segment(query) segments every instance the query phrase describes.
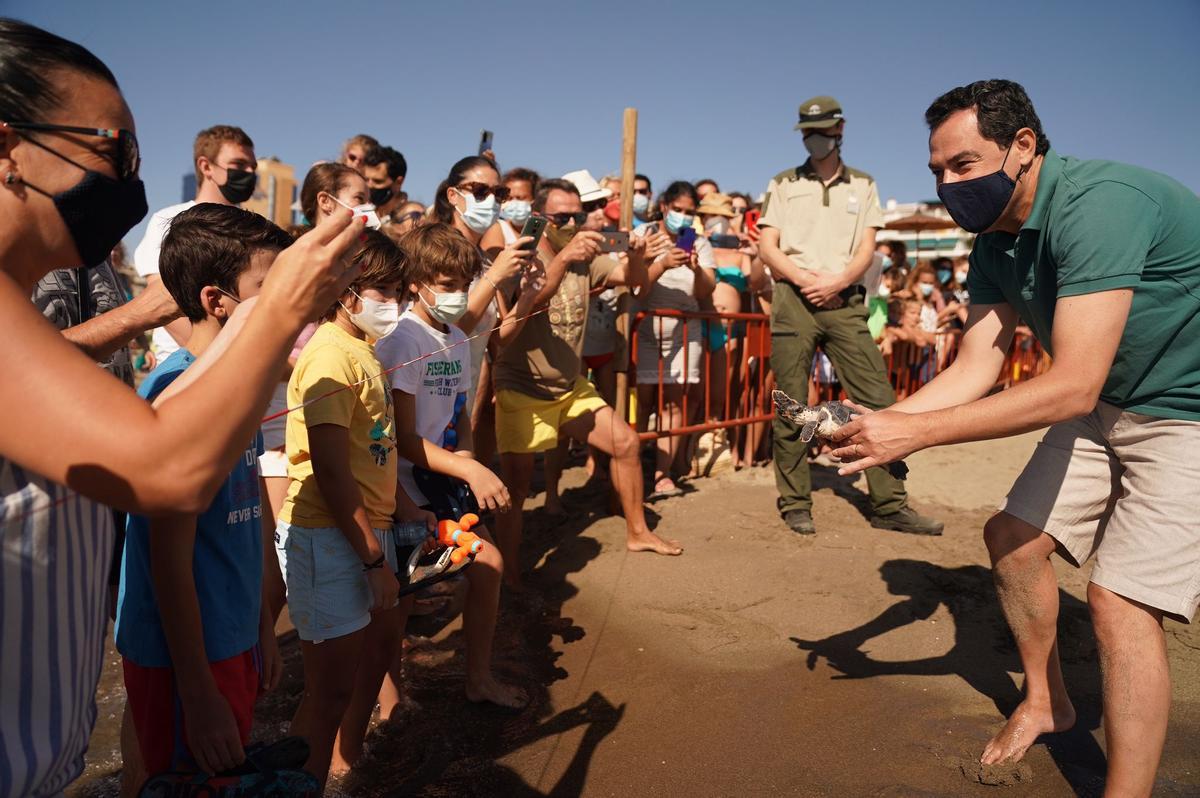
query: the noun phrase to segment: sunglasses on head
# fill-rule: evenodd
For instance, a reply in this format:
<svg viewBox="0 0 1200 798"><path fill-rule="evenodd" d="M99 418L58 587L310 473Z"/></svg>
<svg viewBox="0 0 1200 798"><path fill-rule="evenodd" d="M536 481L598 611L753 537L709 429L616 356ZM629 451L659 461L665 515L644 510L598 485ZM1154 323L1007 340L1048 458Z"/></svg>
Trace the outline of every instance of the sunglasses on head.
<svg viewBox="0 0 1200 798"><path fill-rule="evenodd" d="M575 213L567 212L552 214L545 214L545 218L549 219L555 226L560 228L566 226L573 221L577 227L582 225L587 221L588 214L586 211Z"/></svg>
<svg viewBox="0 0 1200 798"><path fill-rule="evenodd" d="M477 182L467 182L456 186L457 190L472 195L476 200L481 202L491 195L496 197L497 202L503 202L507 200L510 195L510 189L504 186L493 186L488 184Z"/></svg>
<svg viewBox="0 0 1200 798"><path fill-rule="evenodd" d="M140 167L140 150L136 136L130 131L122 129L103 129L42 123L8 122L7 126L16 130L55 132L62 132L113 139L117 142L115 162L118 179L125 181L137 179ZM32 138L25 136L26 140L63 158L74 165L88 172L85 167L63 156Z"/></svg>

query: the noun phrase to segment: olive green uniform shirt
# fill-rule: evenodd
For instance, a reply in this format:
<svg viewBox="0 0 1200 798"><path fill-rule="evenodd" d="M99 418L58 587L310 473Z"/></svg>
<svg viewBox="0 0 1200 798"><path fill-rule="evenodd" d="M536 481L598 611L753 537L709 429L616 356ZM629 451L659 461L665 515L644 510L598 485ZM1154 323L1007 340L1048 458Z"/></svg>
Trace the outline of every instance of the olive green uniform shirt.
<svg viewBox="0 0 1200 798"><path fill-rule="evenodd" d="M813 169L809 160L802 165L782 172L770 180L759 225L778 229L780 236L779 248L796 266L813 271L837 273L844 270L861 242L867 228L881 228L883 224L876 183L870 175L844 165L829 186L825 186Z"/></svg>
<svg viewBox="0 0 1200 798"><path fill-rule="evenodd" d="M1001 232L979 235L972 250L968 286L973 304L1010 304L1050 352L1055 309L1058 298L1128 288L1133 289L1132 304L1123 334L1100 399L1130 411L1163 418L1200 420L1200 197L1168 176L1136 167L1105 161L1064 158L1051 149L1044 158L1030 215L1017 235Z"/></svg>

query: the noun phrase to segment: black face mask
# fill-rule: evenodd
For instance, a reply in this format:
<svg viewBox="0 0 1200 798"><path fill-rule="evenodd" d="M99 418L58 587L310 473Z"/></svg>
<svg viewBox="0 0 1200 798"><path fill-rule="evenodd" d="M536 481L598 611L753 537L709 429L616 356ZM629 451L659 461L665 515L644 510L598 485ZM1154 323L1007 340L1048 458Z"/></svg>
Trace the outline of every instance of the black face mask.
<svg viewBox="0 0 1200 798"><path fill-rule="evenodd" d="M985 231L994 225L1007 206L1015 190L1016 182L1005 173L1004 166L1011 151L1011 143L1000 168L996 172L980 177L953 183L943 183L937 190L938 195L955 222L966 231L977 234ZM1018 170L1017 179L1021 176L1023 170Z"/></svg>
<svg viewBox="0 0 1200 798"><path fill-rule="evenodd" d="M74 186L62 192L52 195L26 182L27 187L51 199L71 235L82 266L92 266L102 263L121 240L149 211L143 182L139 180L119 181L98 172L85 169L84 177ZM39 145L58 156L51 148ZM60 155L71 164L75 162Z"/></svg>
<svg viewBox="0 0 1200 798"><path fill-rule="evenodd" d="M373 188L369 189L369 196L370 202L378 208L390 201L392 197L392 191L391 187L384 187L380 188Z"/></svg>
<svg viewBox="0 0 1200 798"><path fill-rule="evenodd" d="M255 172L226 168L227 175L225 184L218 187L223 197L232 204L240 204L248 200L252 197L256 184L257 177Z"/></svg>

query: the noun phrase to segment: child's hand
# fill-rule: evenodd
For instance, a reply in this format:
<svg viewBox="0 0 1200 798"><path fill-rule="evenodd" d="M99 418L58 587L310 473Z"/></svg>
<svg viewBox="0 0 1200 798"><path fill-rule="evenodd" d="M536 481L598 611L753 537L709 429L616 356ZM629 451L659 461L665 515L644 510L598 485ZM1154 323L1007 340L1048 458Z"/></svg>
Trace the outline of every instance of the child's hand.
<svg viewBox="0 0 1200 798"><path fill-rule="evenodd" d="M391 609L397 605L400 585L390 567L385 563L384 567L367 570L367 578L372 594L372 601L371 612Z"/></svg>
<svg viewBox="0 0 1200 798"><path fill-rule="evenodd" d="M215 774L234 768L246 760L236 719L226 699L219 692L207 697L186 703L184 707L184 718L189 748L197 764L205 773Z"/></svg>
<svg viewBox="0 0 1200 798"><path fill-rule="evenodd" d="M504 512L508 511L511 505L511 499L507 488L501 479L485 466L476 463L467 480L470 489L482 509Z"/></svg>

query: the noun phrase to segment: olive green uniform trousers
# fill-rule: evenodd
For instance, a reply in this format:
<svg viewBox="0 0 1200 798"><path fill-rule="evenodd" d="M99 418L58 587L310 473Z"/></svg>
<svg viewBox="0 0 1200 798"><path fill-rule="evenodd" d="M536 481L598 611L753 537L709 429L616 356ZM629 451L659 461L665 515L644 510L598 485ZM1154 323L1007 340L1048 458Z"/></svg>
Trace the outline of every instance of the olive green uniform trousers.
<svg viewBox="0 0 1200 798"><path fill-rule="evenodd" d="M832 363L839 381L852 401L874 411L893 405L895 398L882 357L867 328L867 310L860 290L849 289L843 293L844 304L836 309L821 309L808 302L793 284L776 282L772 304L771 334L772 338L771 364L779 389L803 404L807 400L815 350L819 344ZM773 456L779 498L777 504L781 514L794 509L811 510L811 477L807 457L809 445L801 441L801 427L776 415L773 422ZM876 515L886 515L896 512L907 503L907 495L902 483L881 467L866 470L870 499Z"/></svg>

